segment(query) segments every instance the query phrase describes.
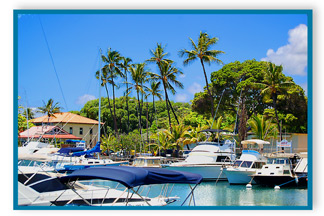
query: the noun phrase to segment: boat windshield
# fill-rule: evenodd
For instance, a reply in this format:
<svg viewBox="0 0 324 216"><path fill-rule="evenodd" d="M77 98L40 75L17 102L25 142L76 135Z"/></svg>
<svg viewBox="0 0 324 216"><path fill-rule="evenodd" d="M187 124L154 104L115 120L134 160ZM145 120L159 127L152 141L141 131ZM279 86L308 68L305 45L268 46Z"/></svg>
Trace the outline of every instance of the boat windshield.
<svg viewBox="0 0 324 216"><path fill-rule="evenodd" d="M133 163L134 166L144 166L145 164L145 163L144 159L135 159Z"/></svg>
<svg viewBox="0 0 324 216"><path fill-rule="evenodd" d="M242 162L241 167L249 168L252 164L252 161L243 161L243 164Z"/></svg>
<svg viewBox="0 0 324 216"><path fill-rule="evenodd" d="M270 164L290 164L290 163L288 158L269 158L267 163Z"/></svg>
<svg viewBox="0 0 324 216"><path fill-rule="evenodd" d="M149 166L160 165L160 159L148 159L147 162L148 167Z"/></svg>
<svg viewBox="0 0 324 216"><path fill-rule="evenodd" d="M238 160L236 161L235 161L233 166L235 167L239 167L241 165L242 161Z"/></svg>

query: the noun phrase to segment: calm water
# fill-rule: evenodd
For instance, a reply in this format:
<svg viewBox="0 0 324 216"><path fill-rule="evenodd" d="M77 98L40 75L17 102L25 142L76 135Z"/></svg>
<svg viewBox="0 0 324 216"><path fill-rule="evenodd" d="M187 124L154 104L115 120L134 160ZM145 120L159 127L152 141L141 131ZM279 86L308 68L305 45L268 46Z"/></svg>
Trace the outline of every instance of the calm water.
<svg viewBox="0 0 324 216"><path fill-rule="evenodd" d="M229 185L228 182L223 181L216 184L213 182L204 182L197 186L194 193L196 206L307 206L307 189L301 189L283 188L279 190L275 190L272 188L266 188L255 185L253 185L253 189L246 189L245 185ZM180 201L170 204L170 206L180 206L191 191L188 185L177 184L173 188L170 196L176 196L180 197ZM141 195L145 196L147 195L152 198L160 195L162 185L155 185L153 186L148 186L142 190L140 188ZM116 183L112 182L108 182L110 187L116 187ZM188 199L185 205L186 207L188 205L189 199ZM169 185L169 192L171 189L172 185ZM124 189L119 185L120 190Z"/></svg>

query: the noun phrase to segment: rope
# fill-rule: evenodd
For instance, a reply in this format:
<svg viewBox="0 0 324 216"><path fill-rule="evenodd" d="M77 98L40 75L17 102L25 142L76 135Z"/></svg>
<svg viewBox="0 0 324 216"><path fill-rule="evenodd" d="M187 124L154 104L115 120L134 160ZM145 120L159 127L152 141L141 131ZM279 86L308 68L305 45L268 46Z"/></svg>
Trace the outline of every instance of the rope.
<svg viewBox="0 0 324 216"><path fill-rule="evenodd" d="M64 102L67 109L68 110L69 110L64 96L61 84L56 69L53 58L52 54L50 50L46 35L43 27L43 24L42 24L40 16L38 16L41 27L44 37L47 47L51 60L56 76L56 78L57 78L60 90L63 97Z"/></svg>

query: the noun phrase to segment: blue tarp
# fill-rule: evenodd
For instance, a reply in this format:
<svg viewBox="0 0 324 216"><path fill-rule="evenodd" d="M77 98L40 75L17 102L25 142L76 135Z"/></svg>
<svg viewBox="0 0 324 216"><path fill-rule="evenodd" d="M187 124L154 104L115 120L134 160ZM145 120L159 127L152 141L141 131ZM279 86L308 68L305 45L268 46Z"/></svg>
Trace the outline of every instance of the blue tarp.
<svg viewBox="0 0 324 216"><path fill-rule="evenodd" d="M122 166L120 167L96 167L79 170L75 171L70 175L59 178L61 182L65 182L79 180L84 180L99 179L115 181L120 183L129 188L131 188L142 185L161 184L171 183L190 184L199 184L202 180L202 175L186 172L169 170L161 168L152 168L130 167Z"/></svg>
<svg viewBox="0 0 324 216"><path fill-rule="evenodd" d="M61 154L62 155L69 155L70 153L83 151L85 149L80 147L75 148L77 147L71 148L73 147L69 147L67 148L61 148L57 153Z"/></svg>
<svg viewBox="0 0 324 216"><path fill-rule="evenodd" d="M95 148L89 149L91 150L76 152L71 155L74 156L79 156L86 155L90 155L96 152L100 152L101 151L100 148L100 142L98 141L94 147Z"/></svg>

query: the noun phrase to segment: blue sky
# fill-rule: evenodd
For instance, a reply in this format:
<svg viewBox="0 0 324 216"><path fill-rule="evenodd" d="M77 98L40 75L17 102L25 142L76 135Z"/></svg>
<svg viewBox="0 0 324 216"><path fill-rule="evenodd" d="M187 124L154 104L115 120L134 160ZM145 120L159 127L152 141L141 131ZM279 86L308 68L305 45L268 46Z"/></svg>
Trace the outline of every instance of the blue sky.
<svg viewBox="0 0 324 216"><path fill-rule="evenodd" d="M178 78L184 85L184 89L177 89L176 95L170 97L173 101L188 102L193 99L194 93L202 90L205 85L202 68L198 61L186 67L182 64L183 60L178 55L178 51L183 48L190 49L189 36L195 41L201 31L206 31L210 36L219 38L218 43L212 48L226 52L218 57L226 64L235 61L244 61L249 59L268 60L278 64L283 64L285 74L293 77L296 83L300 85L306 90L307 86L307 16L302 14L176 14L132 14L120 14L114 15L108 14L96 15L92 14L76 15L51 14L44 15L24 14L19 16L18 23L18 95L23 98L18 103L26 107L26 94L28 101L28 107L35 107L42 106L43 102L51 98L60 103L64 111L73 110L80 110L86 100L98 97L98 83L94 76L95 71L99 69L99 47L105 52L109 47L120 52L123 56L131 58L134 63L140 63L151 57L150 50L155 48L157 43L162 43L169 54L168 58L175 61L177 67L183 71L184 76ZM39 18L41 19L66 102L64 102L41 27ZM210 66L206 65L207 74L220 69L221 65L213 64ZM156 72L157 68L153 63L147 66L151 71ZM117 97L123 95L124 88L122 86L117 93ZM102 96L106 96L104 89L101 90Z"/></svg>

